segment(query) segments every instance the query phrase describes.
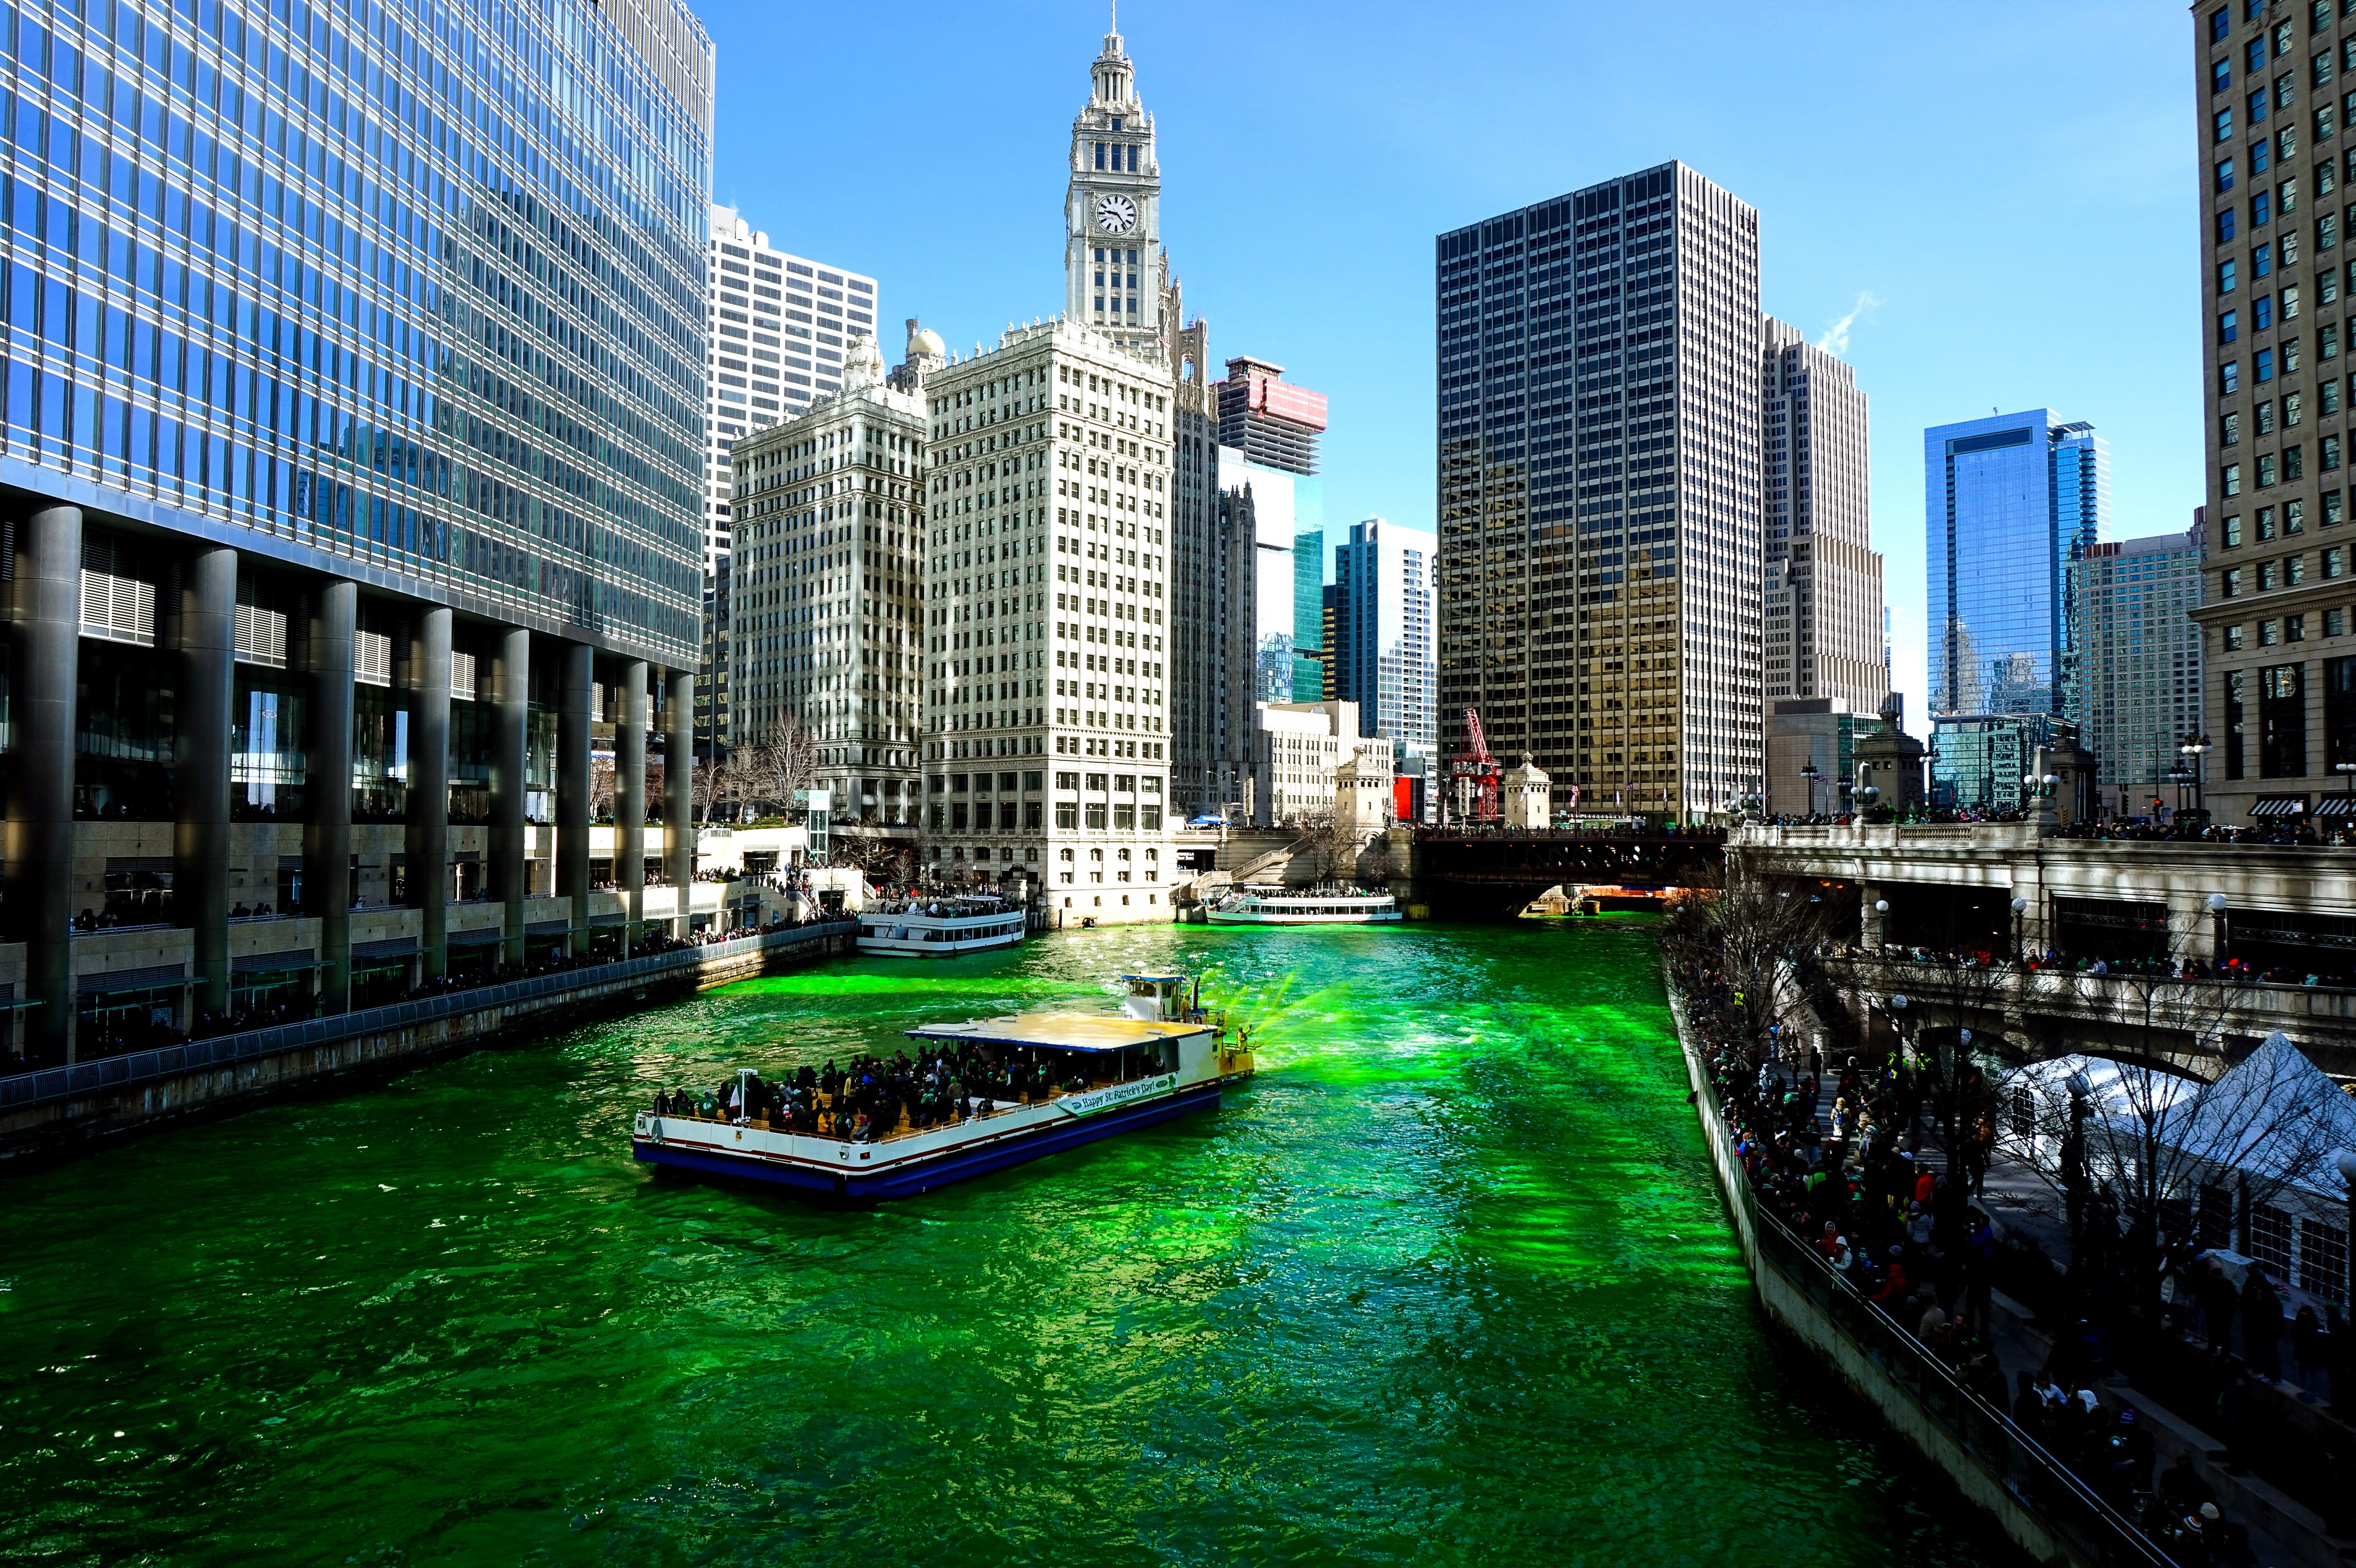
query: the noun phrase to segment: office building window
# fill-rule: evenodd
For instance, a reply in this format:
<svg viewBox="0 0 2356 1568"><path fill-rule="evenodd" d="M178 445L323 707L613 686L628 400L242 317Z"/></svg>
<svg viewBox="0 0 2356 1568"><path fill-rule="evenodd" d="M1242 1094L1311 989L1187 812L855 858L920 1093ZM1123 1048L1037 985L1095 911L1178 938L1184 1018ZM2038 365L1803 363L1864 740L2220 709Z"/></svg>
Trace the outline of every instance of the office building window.
<svg viewBox="0 0 2356 1568"><path fill-rule="evenodd" d="M2230 671L2224 676L2223 716L2225 723L2223 766L2226 779L2237 780L2245 777L2244 739L2244 715L2248 671Z"/></svg>

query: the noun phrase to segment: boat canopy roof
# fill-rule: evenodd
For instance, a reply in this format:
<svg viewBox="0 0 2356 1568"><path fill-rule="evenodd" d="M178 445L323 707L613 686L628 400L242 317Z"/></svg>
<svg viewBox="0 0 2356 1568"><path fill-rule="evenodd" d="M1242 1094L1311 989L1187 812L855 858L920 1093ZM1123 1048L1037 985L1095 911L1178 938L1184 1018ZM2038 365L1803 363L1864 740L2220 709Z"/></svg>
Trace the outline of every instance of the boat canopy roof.
<svg viewBox="0 0 2356 1568"><path fill-rule="evenodd" d="M905 1031L913 1038L1040 1047L1065 1050L1110 1052L1162 1040L1191 1037L1212 1033L1208 1025L1151 1022L1102 1015L1045 1013L926 1025Z"/></svg>
<svg viewBox="0 0 2356 1568"><path fill-rule="evenodd" d="M1153 984L1165 983L1184 983L1186 977L1181 974L1171 973L1167 974L1124 974L1119 977L1124 983Z"/></svg>

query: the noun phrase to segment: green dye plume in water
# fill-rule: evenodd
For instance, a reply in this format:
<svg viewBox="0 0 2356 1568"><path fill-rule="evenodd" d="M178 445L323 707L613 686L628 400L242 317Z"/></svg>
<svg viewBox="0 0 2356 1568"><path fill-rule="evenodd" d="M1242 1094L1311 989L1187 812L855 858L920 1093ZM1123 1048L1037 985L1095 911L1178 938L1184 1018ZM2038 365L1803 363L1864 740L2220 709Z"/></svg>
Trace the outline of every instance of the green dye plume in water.
<svg viewBox="0 0 2356 1568"><path fill-rule="evenodd" d="M1947 1490L1884 1445L1817 1368L1765 1335L1708 1176L1642 923L1234 933L1173 927L1070 933L937 967L881 961L765 980L525 1047L434 1064L380 1086L165 1133L0 1186L0 1559L69 1563L1962 1563L2014 1561ZM814 1208L786 1196L658 1177L627 1159L628 1119L658 1090L896 1046L913 1023L1035 1007L1111 1006L1119 972L1205 972L1205 995L1252 1022L1262 1074L1220 1112L870 1211Z"/></svg>

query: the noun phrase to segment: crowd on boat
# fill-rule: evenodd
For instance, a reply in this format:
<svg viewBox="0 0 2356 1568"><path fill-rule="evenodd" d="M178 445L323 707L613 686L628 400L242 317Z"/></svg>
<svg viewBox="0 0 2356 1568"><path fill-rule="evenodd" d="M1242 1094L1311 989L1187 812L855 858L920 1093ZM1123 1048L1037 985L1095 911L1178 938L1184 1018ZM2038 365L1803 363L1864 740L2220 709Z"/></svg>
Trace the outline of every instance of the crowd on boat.
<svg viewBox="0 0 2356 1568"><path fill-rule="evenodd" d="M1747 1048L1741 1000L1719 972L1682 973L1688 1025L1705 1045L1712 1089L1766 1224L1779 1223L1817 1253L1846 1283L1952 1371L1958 1382L1997 1410L2185 1568L2244 1568L2255 1563L2245 1525L2223 1516L2209 1487L2185 1461L2157 1476L2150 1427L2130 1405L2105 1406L2095 1388L2113 1369L2107 1337L2100 1326L2081 1318L2058 1334L2040 1369L2018 1373L2018 1389L2008 1388L1991 1332L1995 1243L1987 1215L1970 1200L1985 1170L1985 1151L1976 1160L1968 1128L1953 1178L1929 1167L1905 1135L1923 1103L1924 1088L1901 1062L1862 1066L1852 1057L1838 1073L1829 1131L1819 1118L1822 1071L1787 1071Z"/></svg>
<svg viewBox="0 0 2356 1568"><path fill-rule="evenodd" d="M747 1072L712 1089L667 1090L657 1093L652 1109L659 1115L687 1116L862 1143L986 1118L1001 1109L1046 1102L1055 1091L1086 1090L1088 1080L1074 1072L1059 1079L1043 1064L997 1058L987 1047L964 1043L952 1047L929 1047L914 1058L904 1049L885 1058L867 1053L841 1067L830 1058L816 1069L807 1064L777 1081Z"/></svg>

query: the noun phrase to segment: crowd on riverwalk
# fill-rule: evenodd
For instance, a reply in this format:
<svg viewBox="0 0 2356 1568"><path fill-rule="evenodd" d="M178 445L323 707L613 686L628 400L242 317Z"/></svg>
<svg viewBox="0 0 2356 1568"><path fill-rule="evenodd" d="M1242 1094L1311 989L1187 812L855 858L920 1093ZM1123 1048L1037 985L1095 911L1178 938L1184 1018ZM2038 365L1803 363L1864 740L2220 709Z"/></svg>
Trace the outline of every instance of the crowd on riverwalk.
<svg viewBox="0 0 2356 1568"><path fill-rule="evenodd" d="M691 1116L861 1143L988 1117L1002 1107L1046 1102L1056 1090L1084 1090L1089 1082L1076 1074L1058 1079L1049 1064L1001 1058L976 1044L928 1045L916 1058L903 1049L887 1058L866 1053L840 1067L830 1058L819 1068L806 1064L776 1081L746 1072L712 1089L664 1090L657 1093L652 1109L659 1115Z"/></svg>
<svg viewBox="0 0 2356 1568"><path fill-rule="evenodd" d="M2029 952L2017 961L2026 972L2074 973L2094 978L2115 976L2180 981L2207 981L2230 985L2276 985L2342 990L2356 984L2356 978L2334 963L2321 962L2312 967L2255 964L2237 956L2218 964L2186 956L2143 953L2087 953L2049 947L2042 953ZM1899 961L1953 969L1993 969L2012 963L2000 950L1944 949L1919 945L1882 949L1880 956ZM2319 948L2310 955L2320 960L2332 956Z"/></svg>
<svg viewBox="0 0 2356 1568"><path fill-rule="evenodd" d="M2104 1402L2096 1386L2112 1369L2109 1338L2099 1324L2081 1317L2065 1325L2036 1369L2020 1369L2008 1386L1994 1317L1995 1240L1988 1215L1970 1199L1984 1169L1960 1157L1952 1175L1936 1169L1910 1133L1923 1107L1926 1087L1901 1059L1841 1063L1830 1086L1820 1057L1791 1069L1751 1044L1745 1000L1718 970L1689 959L1677 974L1688 1030L1701 1046L1713 1095L1764 1225L1780 1225L1823 1260L1838 1279L2059 1462L2184 1568L2247 1568L2256 1563L2246 1527L2230 1517L2186 1458L2159 1471L2150 1426L2130 1404Z"/></svg>

